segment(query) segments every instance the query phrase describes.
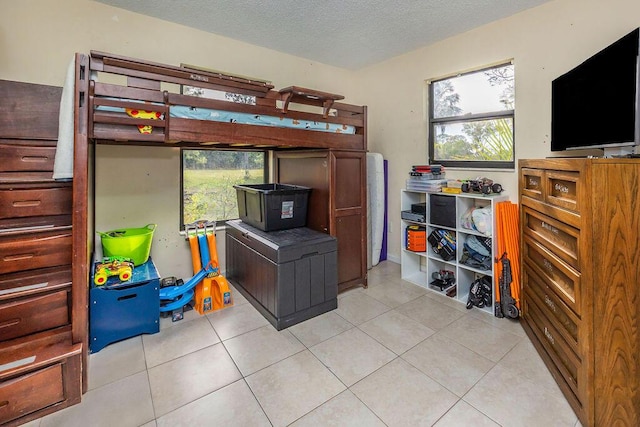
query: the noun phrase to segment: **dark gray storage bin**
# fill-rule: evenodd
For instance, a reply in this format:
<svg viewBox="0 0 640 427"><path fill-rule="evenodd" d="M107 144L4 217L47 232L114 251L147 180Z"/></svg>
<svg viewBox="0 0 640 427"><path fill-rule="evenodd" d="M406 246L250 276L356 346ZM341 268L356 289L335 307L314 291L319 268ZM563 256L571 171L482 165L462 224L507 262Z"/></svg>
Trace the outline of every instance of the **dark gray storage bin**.
<svg viewBox="0 0 640 427"><path fill-rule="evenodd" d="M430 223L446 227L455 228L456 226L456 198L452 196L432 194L429 197L429 211Z"/></svg>
<svg viewBox="0 0 640 427"><path fill-rule="evenodd" d="M265 232L238 220L227 221L226 238L226 277L276 329L280 330L331 310L337 308L337 240L332 236L303 227L270 232Z"/></svg>
<svg viewBox="0 0 640 427"><path fill-rule="evenodd" d="M241 220L263 231L274 231L306 226L308 198L311 189L303 186L279 184L257 184L255 185L233 185L236 190L239 215Z"/></svg>

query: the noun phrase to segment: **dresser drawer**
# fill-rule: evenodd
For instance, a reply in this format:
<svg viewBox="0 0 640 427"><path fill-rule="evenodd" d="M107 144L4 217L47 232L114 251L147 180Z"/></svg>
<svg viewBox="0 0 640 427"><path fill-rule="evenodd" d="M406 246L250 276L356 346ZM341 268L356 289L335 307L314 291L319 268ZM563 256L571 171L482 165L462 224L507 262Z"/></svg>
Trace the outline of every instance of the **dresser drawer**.
<svg viewBox="0 0 640 427"><path fill-rule="evenodd" d="M52 293L19 299L0 304L0 341L4 341L64 325L69 324L68 293L65 289Z"/></svg>
<svg viewBox="0 0 640 427"><path fill-rule="evenodd" d="M552 289L541 280L535 272L525 263L523 271L523 289L526 295L524 299L534 299L536 304L544 313L549 320L553 322L555 327L576 354L580 355L578 344L579 338L580 320L572 311L555 293Z"/></svg>
<svg viewBox="0 0 640 427"><path fill-rule="evenodd" d="M63 228L32 231L20 233L8 233L0 234L0 274L4 274L33 269L65 265L70 265L72 257L72 234L71 227L61 227Z"/></svg>
<svg viewBox="0 0 640 427"><path fill-rule="evenodd" d="M578 198L580 182L579 181L581 175L577 172L559 171L545 171L545 182L546 202L552 205L578 213L580 213L580 202Z"/></svg>
<svg viewBox="0 0 640 427"><path fill-rule="evenodd" d="M82 348L80 344L68 347L54 344L48 354L34 354L35 362L31 364L32 369L24 369L17 375L3 377L0 381L0 424L19 425L80 402L81 394L81 356ZM59 349L62 353L56 353Z"/></svg>
<svg viewBox="0 0 640 427"><path fill-rule="evenodd" d="M535 335L546 351L554 366L577 400L581 402L579 380L582 374L581 369L581 361L564 340L551 321L543 314L544 310L537 305L534 299L525 297L523 300L523 309L525 320Z"/></svg>
<svg viewBox="0 0 640 427"><path fill-rule="evenodd" d="M19 143L0 143L0 172L24 172L43 171L52 172L53 170L56 149L55 145L49 146L28 145Z"/></svg>
<svg viewBox="0 0 640 427"><path fill-rule="evenodd" d="M82 343L72 344L71 325L3 342L0 348L0 425L19 425L79 402L81 397Z"/></svg>
<svg viewBox="0 0 640 427"><path fill-rule="evenodd" d="M61 289L70 288L72 283L72 276L71 265L18 272L4 275L0 279L0 303L18 298L34 295L38 295L44 292L52 292Z"/></svg>
<svg viewBox="0 0 640 427"><path fill-rule="evenodd" d="M566 263L556 256L548 249L528 236L525 236L523 240L523 262L531 267L540 277L580 318L581 314L581 298L582 292L581 287L580 274Z"/></svg>
<svg viewBox="0 0 640 427"><path fill-rule="evenodd" d="M40 409L64 401L64 391L62 379L62 364L56 364L47 368L30 373L17 378L0 383L0 406L0 423L4 423L15 419Z"/></svg>
<svg viewBox="0 0 640 427"><path fill-rule="evenodd" d="M579 249L580 231L574 227L552 218L526 206L522 206L522 229L525 234L530 236L540 242L555 254L576 269L579 269Z"/></svg>
<svg viewBox="0 0 640 427"><path fill-rule="evenodd" d="M521 194L541 201L545 201L544 170L538 169L522 168L520 174L521 183L520 184Z"/></svg>
<svg viewBox="0 0 640 427"><path fill-rule="evenodd" d="M33 217L38 216L60 215L70 214L72 209L72 187L59 187L57 188L19 189L5 190L0 190L0 219Z"/></svg>

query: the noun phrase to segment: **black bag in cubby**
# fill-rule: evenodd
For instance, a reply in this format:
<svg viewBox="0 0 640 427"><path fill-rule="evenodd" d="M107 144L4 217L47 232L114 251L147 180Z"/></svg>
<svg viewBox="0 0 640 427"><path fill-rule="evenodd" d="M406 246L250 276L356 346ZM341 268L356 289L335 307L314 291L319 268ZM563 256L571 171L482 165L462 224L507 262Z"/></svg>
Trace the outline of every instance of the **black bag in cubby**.
<svg viewBox="0 0 640 427"><path fill-rule="evenodd" d="M448 261L455 259L456 255L456 249L455 234L447 230L435 229L429 234L428 240L434 252L440 256L443 260Z"/></svg>
<svg viewBox="0 0 640 427"><path fill-rule="evenodd" d="M492 242L490 237L480 237L472 235L464 242L463 249L463 254L459 263L483 270L491 270L492 264L491 252Z"/></svg>

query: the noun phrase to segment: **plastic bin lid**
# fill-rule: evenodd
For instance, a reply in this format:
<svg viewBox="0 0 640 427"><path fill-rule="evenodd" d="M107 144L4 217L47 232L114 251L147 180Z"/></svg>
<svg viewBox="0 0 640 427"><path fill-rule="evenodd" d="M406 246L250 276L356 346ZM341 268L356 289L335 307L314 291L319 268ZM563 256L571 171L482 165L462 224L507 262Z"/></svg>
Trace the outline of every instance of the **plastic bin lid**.
<svg viewBox="0 0 640 427"><path fill-rule="evenodd" d="M277 259L273 259L268 253L262 254L279 263L288 262L296 260L313 253L322 253L331 252L337 250L337 240L332 236L304 227L300 227L283 230L266 232L241 221L242 220L232 220L225 223L230 227L245 235L250 236L250 239L255 241L277 253ZM255 247L253 248L258 250L261 248Z"/></svg>

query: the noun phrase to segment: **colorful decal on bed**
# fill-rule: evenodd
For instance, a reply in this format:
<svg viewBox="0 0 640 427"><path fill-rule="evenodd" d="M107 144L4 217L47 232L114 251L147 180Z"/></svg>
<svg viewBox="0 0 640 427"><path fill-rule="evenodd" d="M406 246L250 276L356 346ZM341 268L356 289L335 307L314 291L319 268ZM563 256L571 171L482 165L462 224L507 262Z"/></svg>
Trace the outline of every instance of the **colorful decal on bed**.
<svg viewBox="0 0 640 427"><path fill-rule="evenodd" d="M214 121L243 124L302 129L334 133L355 134L356 128L351 125L319 121L303 120L280 116L270 116L247 113L240 113L228 111L197 108L189 106L174 105L170 107L170 117ZM125 111L131 117L150 119L163 119L164 117L162 113L145 110L131 109L118 107L104 106L100 105L96 109L100 111L121 112ZM138 125L139 131L147 134L152 132L152 126L146 125ZM155 105L164 105L153 103L144 103L153 109ZM127 100L131 102L138 102L131 100ZM105 98L108 99L118 99L116 98Z"/></svg>
<svg viewBox="0 0 640 427"><path fill-rule="evenodd" d="M135 109L125 108L126 113L131 117L136 118L148 119L155 120L162 118L162 113L152 111ZM139 124L141 125L137 125L139 132L143 134L152 134L153 127L149 125L145 125Z"/></svg>
<svg viewBox="0 0 640 427"><path fill-rule="evenodd" d="M231 123L278 127L294 128L327 132L353 134L355 133L355 127L350 125L332 123L297 119L280 116L269 116L256 114L216 110L186 106L171 106L170 111L170 116L173 117L215 121Z"/></svg>

